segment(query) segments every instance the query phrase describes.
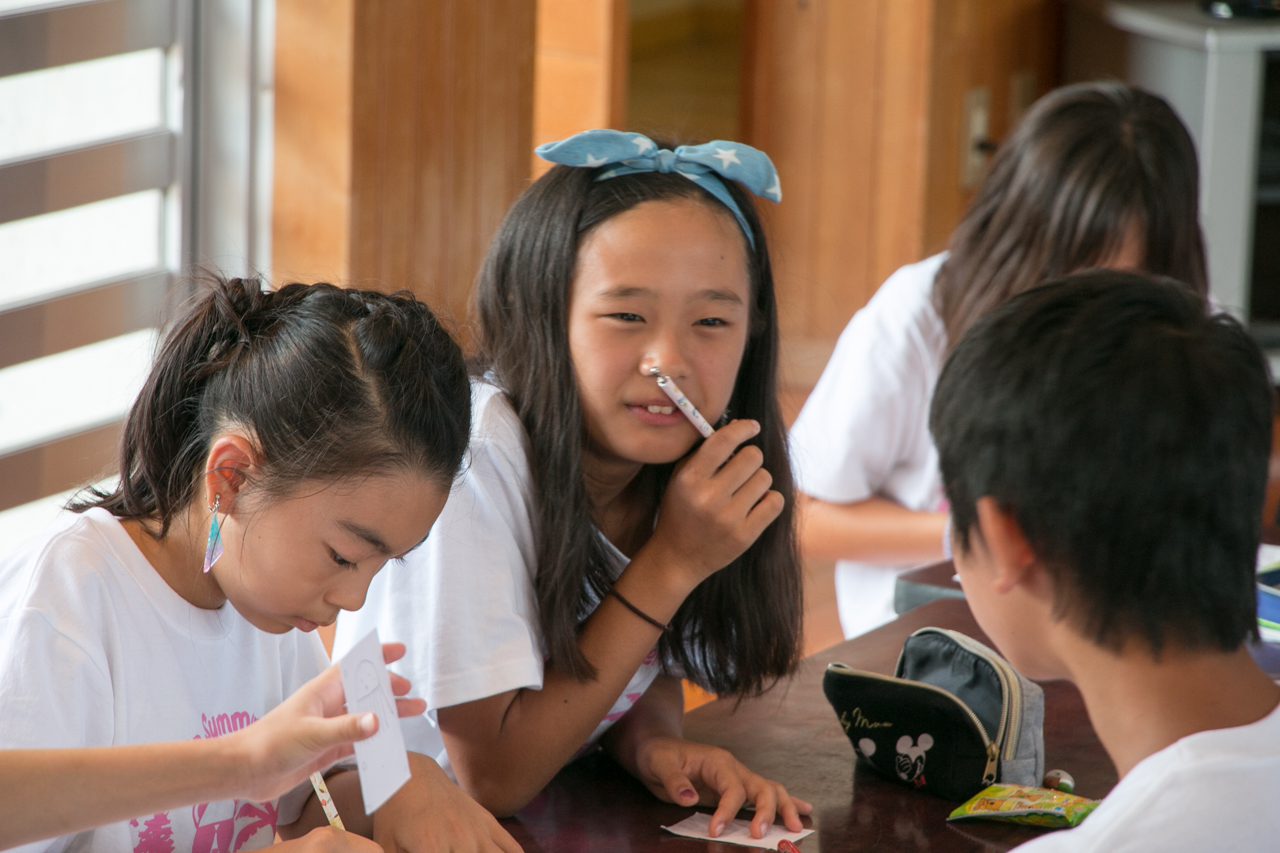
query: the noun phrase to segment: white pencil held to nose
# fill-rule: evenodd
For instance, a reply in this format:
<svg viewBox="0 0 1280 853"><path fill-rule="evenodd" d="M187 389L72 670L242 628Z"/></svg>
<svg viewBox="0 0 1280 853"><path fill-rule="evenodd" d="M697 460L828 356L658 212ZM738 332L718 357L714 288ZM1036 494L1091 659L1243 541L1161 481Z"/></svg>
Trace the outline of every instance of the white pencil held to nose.
<svg viewBox="0 0 1280 853"><path fill-rule="evenodd" d="M710 437L715 431L711 425L699 412L670 377L662 373L660 367L651 367L649 371L650 375L656 377L658 385L674 404L686 417L704 438Z"/></svg>

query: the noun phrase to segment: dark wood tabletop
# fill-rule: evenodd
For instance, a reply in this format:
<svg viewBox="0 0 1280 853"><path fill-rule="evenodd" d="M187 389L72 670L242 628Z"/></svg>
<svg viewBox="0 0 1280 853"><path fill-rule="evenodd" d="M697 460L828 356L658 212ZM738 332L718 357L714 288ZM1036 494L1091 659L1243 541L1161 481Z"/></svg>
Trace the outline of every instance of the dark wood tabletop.
<svg viewBox="0 0 1280 853"><path fill-rule="evenodd" d="M816 807L810 824L819 831L799 844L802 851L841 853L845 851L1004 851L1035 836L1040 830L983 822L948 824L945 818L956 805L888 782L861 768L855 771L853 751L820 687L826 664L837 660L859 669L891 674L905 638L924 625L952 628L986 642L963 600L941 600L916 608L886 626L806 658L795 678L760 698L742 701L718 700L688 712L684 731L690 739L726 747L752 769L776 780ZM529 806L504 824L529 853L600 853L604 851L722 852L750 849L675 837L659 829L691 815L691 810L661 802L604 755L596 752L565 768ZM1078 691L1066 682L1045 683L1045 736L1047 768L1064 768L1076 778L1078 794L1094 798L1104 796L1116 782L1115 770L1090 726Z"/></svg>

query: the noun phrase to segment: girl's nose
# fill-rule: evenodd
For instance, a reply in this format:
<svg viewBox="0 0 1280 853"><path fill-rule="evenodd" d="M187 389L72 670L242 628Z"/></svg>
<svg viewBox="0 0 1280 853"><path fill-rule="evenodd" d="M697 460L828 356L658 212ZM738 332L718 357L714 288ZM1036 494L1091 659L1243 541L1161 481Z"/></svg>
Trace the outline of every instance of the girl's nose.
<svg viewBox="0 0 1280 853"><path fill-rule="evenodd" d="M669 376L678 381L689 373L681 348L676 340L664 339L655 342L640 360L639 367L640 372L646 376L655 376L661 373Z"/></svg>
<svg viewBox="0 0 1280 853"><path fill-rule="evenodd" d="M345 611L355 611L360 609L364 604L372 577L361 577L362 572L350 572L348 577L342 579L331 589L326 597L327 602Z"/></svg>

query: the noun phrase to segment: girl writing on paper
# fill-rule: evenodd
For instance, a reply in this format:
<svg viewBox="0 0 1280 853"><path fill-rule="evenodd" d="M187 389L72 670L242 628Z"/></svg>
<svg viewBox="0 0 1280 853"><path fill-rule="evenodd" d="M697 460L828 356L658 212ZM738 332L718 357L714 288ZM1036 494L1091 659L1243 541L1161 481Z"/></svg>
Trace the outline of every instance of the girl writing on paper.
<svg viewBox="0 0 1280 853"><path fill-rule="evenodd" d="M337 667L329 667L252 725L215 738L121 746L56 749L0 749L0 851L25 843L78 832L147 814L161 815L183 806L222 800L273 801L353 751L350 743L370 737L389 716L344 714L344 695ZM397 716L415 716L425 709L421 699L397 699ZM407 680L393 675L393 692L401 697L411 689ZM386 659L396 660L405 651L402 644L385 644ZM330 832L329 846L340 849L342 837Z"/></svg>
<svg viewBox="0 0 1280 853"><path fill-rule="evenodd" d="M440 512L466 447L470 421L467 377L460 350L426 307L407 297L318 285L264 291L257 280L236 280L205 285L165 335L124 428L118 486L75 503L71 514L0 562L0 748L91 747L220 738L252 725L329 665L315 629L362 604L370 581L386 562L400 559L423 540ZM277 799L234 798L174 808L23 848L32 851L86 850L207 852L267 847L278 830L295 848L377 850L371 835L385 848L518 850L492 817L459 792L432 761L417 756L412 780L374 816L364 816L355 771L338 772L328 783L349 833L331 833L307 783Z"/></svg>

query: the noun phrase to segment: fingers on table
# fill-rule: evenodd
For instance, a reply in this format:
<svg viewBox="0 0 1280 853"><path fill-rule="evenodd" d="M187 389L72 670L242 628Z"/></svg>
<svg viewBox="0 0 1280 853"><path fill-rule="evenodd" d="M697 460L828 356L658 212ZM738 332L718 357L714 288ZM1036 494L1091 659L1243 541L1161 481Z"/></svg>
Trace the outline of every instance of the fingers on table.
<svg viewBox="0 0 1280 853"><path fill-rule="evenodd" d="M777 813L789 831L796 832L801 831L803 827L800 817L812 812L811 804L793 797L779 783L769 782L775 789L775 794L777 802Z"/></svg>
<svg viewBox="0 0 1280 853"><path fill-rule="evenodd" d="M718 786L720 799L709 825L710 834L714 837L719 835L747 801L747 790L741 779L735 778L723 787Z"/></svg>
<svg viewBox="0 0 1280 853"><path fill-rule="evenodd" d="M779 803L777 786L760 778L759 785L750 792L755 806L755 814L750 823L750 835L755 838L761 838L772 823L778 810Z"/></svg>

